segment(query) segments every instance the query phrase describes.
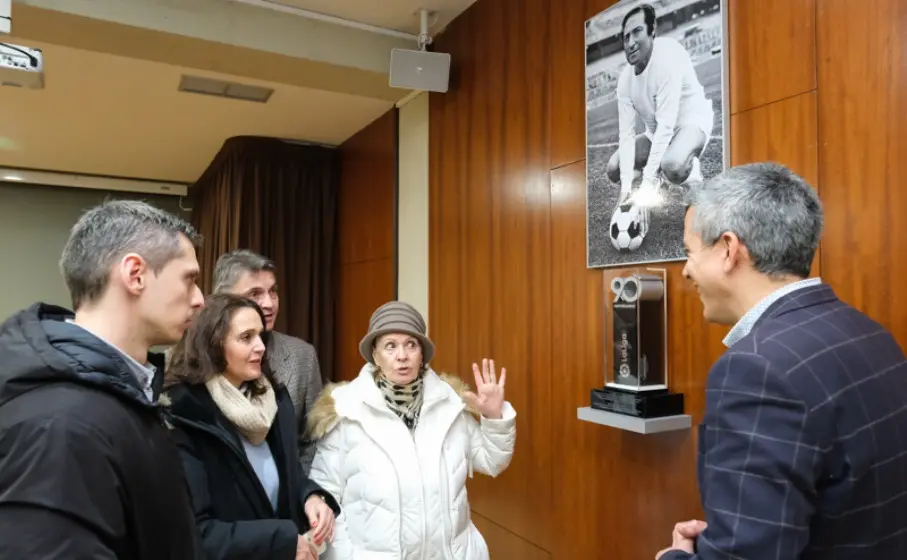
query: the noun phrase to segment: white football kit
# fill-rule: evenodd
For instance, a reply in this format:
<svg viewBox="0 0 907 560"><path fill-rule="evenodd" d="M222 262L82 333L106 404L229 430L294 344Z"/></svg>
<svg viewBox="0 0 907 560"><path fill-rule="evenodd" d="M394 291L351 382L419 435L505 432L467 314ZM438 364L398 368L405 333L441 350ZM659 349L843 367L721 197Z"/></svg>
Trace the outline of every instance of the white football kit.
<svg viewBox="0 0 907 560"><path fill-rule="evenodd" d="M679 41L667 37L655 37L650 61L642 73L636 75L634 65L626 64L618 80L617 94L619 125L619 150L620 172L622 189L629 189L633 180L636 143L636 122L637 116L645 126L645 133L651 142L651 148L647 162L642 172L643 179L653 183L657 181L663 157L670 142L680 127L692 125L699 127L705 134L707 143L714 125L714 115L712 103L706 96L695 70L690 55Z"/></svg>

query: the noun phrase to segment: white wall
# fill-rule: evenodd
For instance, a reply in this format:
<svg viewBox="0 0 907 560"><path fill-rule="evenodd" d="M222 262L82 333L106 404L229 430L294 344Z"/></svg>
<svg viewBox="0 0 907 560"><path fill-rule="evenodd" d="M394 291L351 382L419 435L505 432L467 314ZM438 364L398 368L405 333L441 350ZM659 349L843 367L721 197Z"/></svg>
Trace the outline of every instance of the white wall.
<svg viewBox="0 0 907 560"><path fill-rule="evenodd" d="M400 108L398 134L399 139L398 234L398 299L409 303L419 310L428 322L428 247L429 225L428 185L429 167L429 94L422 93Z"/></svg>
<svg viewBox="0 0 907 560"><path fill-rule="evenodd" d="M181 214L176 197L120 193L86 189L39 186L0 182L0 252L0 323L18 310L25 308L38 301L60 305L71 309L70 298L58 268L58 262L70 229L84 211L108 199L141 199L171 212Z"/></svg>

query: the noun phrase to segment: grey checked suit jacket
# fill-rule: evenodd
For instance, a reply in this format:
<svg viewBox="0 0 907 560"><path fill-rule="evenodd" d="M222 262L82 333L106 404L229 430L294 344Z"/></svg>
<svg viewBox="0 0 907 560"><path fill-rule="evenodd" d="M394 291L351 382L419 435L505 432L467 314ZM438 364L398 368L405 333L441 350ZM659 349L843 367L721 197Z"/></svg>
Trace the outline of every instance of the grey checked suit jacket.
<svg viewBox="0 0 907 560"><path fill-rule="evenodd" d="M314 347L310 344L298 338L274 331L272 331L267 351L268 362L275 379L286 386L295 408L297 421L297 435L299 443L299 460L304 473L308 474L315 452L314 442L310 442L306 436L306 415L319 395L323 386L318 359Z"/></svg>
<svg viewBox="0 0 907 560"><path fill-rule="evenodd" d="M884 560L907 559L907 360L895 340L882 326L838 299L827 284L792 291L770 306L747 335L729 349L712 368L706 386L706 413L699 432L699 484L708 527L698 539L696 556L673 550L661 560Z"/></svg>

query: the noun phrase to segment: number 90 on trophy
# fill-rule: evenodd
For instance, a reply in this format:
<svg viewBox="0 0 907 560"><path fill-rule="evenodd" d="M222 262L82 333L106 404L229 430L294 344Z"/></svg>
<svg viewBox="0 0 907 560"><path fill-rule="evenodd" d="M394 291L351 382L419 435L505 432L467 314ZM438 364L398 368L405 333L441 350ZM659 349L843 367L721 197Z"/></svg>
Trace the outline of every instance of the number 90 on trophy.
<svg viewBox="0 0 907 560"><path fill-rule="evenodd" d="M641 417L653 417L683 414L683 394L669 393L668 388L667 270L651 269L625 270L623 275L605 281L606 299L606 333L610 333L605 340L606 372L605 387L592 390L592 408Z"/></svg>

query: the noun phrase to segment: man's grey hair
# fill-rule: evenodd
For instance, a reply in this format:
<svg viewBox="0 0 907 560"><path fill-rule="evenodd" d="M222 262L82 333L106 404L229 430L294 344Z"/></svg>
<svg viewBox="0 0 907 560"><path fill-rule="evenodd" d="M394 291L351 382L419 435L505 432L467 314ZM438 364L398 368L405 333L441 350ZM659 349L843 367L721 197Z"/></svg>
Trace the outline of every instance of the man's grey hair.
<svg viewBox="0 0 907 560"><path fill-rule="evenodd" d="M801 177L782 165L774 163L754 163L731 168L699 185L693 186L687 194L687 206L696 208L692 223L692 230L700 236L705 246L713 246L725 232L734 233L748 250L754 267L758 272L774 277L792 275L803 278L807 277L819 243L823 228L823 211L821 202L815 190Z"/></svg>
<svg viewBox="0 0 907 560"><path fill-rule="evenodd" d="M276 272L276 265L272 260L251 250L241 249L226 253L220 256L216 262L213 281L214 287L212 292L217 293L229 292L236 284L242 275L247 272L256 273L263 271Z"/></svg>
<svg viewBox="0 0 907 560"><path fill-rule="evenodd" d="M202 239L192 225L180 218L144 202L132 200L117 200L105 202L85 212L72 228L60 258L60 268L75 310L88 303L98 300L106 292L112 267L127 254L134 253L140 255L155 274L159 273L167 264L181 254L180 236L185 236L197 249Z"/></svg>

